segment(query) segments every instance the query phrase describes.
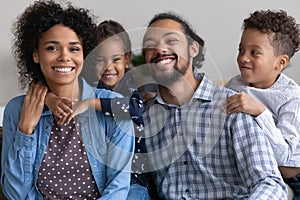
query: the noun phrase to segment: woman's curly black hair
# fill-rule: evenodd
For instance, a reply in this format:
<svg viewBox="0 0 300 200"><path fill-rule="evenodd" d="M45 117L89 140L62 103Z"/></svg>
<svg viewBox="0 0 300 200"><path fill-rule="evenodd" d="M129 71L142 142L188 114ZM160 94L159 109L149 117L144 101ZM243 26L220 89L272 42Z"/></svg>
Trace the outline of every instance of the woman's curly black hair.
<svg viewBox="0 0 300 200"><path fill-rule="evenodd" d="M89 10L81 8L75 8L68 1L65 9L62 5L50 0L46 0L44 1L36 1L28 7L25 10L17 19L13 26L14 40L13 52L16 58L19 76L20 87L23 89L32 81L36 82L40 81L47 85L43 74L39 65L33 61L33 52L38 49L39 41L43 33L52 27L57 24L62 24L74 30L82 42L84 58L95 47L97 43L95 34L97 26L93 19L94 17Z"/></svg>
<svg viewBox="0 0 300 200"><path fill-rule="evenodd" d="M261 10L250 13L250 17L245 19L243 23L243 31L249 28L253 29L257 29L263 33L268 33L271 37L270 43L274 48L274 52L276 55L283 54L288 55L290 59L299 49L300 39L300 35L299 26L296 22L294 18L290 16L288 16L286 12L282 10L277 11L265 10Z"/></svg>

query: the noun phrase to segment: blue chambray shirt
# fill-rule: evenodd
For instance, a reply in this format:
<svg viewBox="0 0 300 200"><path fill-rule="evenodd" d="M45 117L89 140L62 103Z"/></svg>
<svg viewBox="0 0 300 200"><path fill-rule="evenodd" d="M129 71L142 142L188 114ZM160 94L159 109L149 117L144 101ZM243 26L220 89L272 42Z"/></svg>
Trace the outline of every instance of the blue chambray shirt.
<svg viewBox="0 0 300 200"><path fill-rule="evenodd" d="M134 130L131 120L116 121L111 117L92 109L90 109L79 116L82 134L82 138L85 144L88 158L98 189L101 194L101 200L112 199L126 199L130 185L130 173L132 154L134 147ZM53 123L53 115L46 107L32 135L26 135L20 132L17 127L24 98L24 96L20 96L12 99L6 106L4 114L3 127L2 167L1 182L4 194L10 199L23 199L30 200L43 198L36 185L38 173L48 142ZM82 99L91 98L107 98L114 97L119 95L110 91L98 89L91 87L82 79Z"/></svg>
<svg viewBox="0 0 300 200"><path fill-rule="evenodd" d="M241 75L238 75L232 78L225 86L238 92L243 92L247 93L265 105L266 107L265 111L255 118L259 125L263 129L271 144L277 161L279 166L283 166L300 167L300 86L293 80L288 77L284 74L280 74L280 75L274 84L268 88L264 89L250 87L249 84L243 81Z"/></svg>
<svg viewBox="0 0 300 200"><path fill-rule="evenodd" d="M204 75L202 80L191 100L187 104L180 107L168 104L163 101L159 93L157 98L147 104L144 119L145 123L146 143L149 158L159 195L163 199L173 200L178 199L194 200L199 199L267 199L278 200L287 199L287 190L279 172L274 158L272 149L265 135L253 118L249 115L239 113L228 115L221 109L226 98L235 93L230 90L214 84Z"/></svg>

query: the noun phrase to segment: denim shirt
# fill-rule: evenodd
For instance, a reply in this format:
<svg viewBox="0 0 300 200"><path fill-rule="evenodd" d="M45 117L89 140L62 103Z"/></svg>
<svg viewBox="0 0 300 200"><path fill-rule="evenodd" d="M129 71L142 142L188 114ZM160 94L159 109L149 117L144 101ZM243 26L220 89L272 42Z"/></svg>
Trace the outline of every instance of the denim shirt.
<svg viewBox="0 0 300 200"><path fill-rule="evenodd" d="M86 148L88 158L94 178L101 196L99 199L126 199L130 185L130 172L132 155L134 148L134 132L131 120L124 120L116 121L113 117L104 115L104 113L90 109L78 116L81 127L82 139ZM24 95L12 99L6 106L4 114L3 125L3 139L1 167L1 182L4 194L10 199L26 199L30 200L35 199L44 199L38 190L37 185L38 172L46 149L48 144L50 134L53 124L53 115L49 109L45 107L32 135L26 135L18 129L18 124L24 99ZM89 98L98 98L102 97L107 98L118 96L118 94L107 90L96 89L90 86L82 79L82 100Z"/></svg>

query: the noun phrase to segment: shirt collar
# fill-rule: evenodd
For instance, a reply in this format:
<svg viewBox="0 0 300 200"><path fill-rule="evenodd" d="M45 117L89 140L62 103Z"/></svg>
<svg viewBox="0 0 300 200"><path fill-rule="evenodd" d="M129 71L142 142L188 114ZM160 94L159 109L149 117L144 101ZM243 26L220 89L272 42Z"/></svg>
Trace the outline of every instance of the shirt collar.
<svg viewBox="0 0 300 200"><path fill-rule="evenodd" d="M203 73L197 73L193 75L196 77L194 78L201 80L201 81L193 96L191 100L196 99L204 101L212 101L213 98L216 85ZM155 102L162 104L170 105L168 103L164 102L158 90L155 100Z"/></svg>

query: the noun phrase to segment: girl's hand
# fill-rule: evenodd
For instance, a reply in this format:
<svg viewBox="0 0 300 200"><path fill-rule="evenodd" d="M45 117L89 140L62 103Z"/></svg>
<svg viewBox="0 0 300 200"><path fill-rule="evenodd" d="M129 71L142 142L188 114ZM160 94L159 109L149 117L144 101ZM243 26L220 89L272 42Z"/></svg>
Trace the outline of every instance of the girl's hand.
<svg viewBox="0 0 300 200"><path fill-rule="evenodd" d="M233 95L226 100L224 104L224 108L226 112L230 114L238 112L243 112L247 114L249 114L255 117L259 115L265 110L265 105L260 102L248 94L243 92L241 92Z"/></svg>
<svg viewBox="0 0 300 200"><path fill-rule="evenodd" d="M62 119L67 117L73 114L72 106L76 100L64 97L59 97L52 93L53 92L48 92L46 96L46 98L45 103L52 112L57 118Z"/></svg>
<svg viewBox="0 0 300 200"><path fill-rule="evenodd" d="M48 91L46 86L45 86L41 83L36 83L36 84L32 82L30 85L28 90L24 99L24 102L22 108L20 119L18 125L19 130L25 134L30 135L33 133L34 129L38 122L41 116L44 106L45 97Z"/></svg>

